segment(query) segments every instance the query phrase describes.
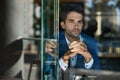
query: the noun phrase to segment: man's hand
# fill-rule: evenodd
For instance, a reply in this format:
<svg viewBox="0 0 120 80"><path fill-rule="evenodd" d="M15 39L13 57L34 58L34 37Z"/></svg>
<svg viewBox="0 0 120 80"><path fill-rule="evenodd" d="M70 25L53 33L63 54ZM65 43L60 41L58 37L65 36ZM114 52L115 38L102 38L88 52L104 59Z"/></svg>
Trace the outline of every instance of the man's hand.
<svg viewBox="0 0 120 80"><path fill-rule="evenodd" d="M92 55L88 52L87 47L82 41L72 41L74 42L70 43L69 48L72 54L78 54L82 55L85 59L85 62L89 62L92 58Z"/></svg>
<svg viewBox="0 0 120 80"><path fill-rule="evenodd" d="M69 49L64 55L62 58L65 63L69 63L68 62L70 58L75 56L76 54L77 53L72 53Z"/></svg>
<svg viewBox="0 0 120 80"><path fill-rule="evenodd" d="M52 40L47 40L45 44L45 53L47 53L53 56L55 52L55 48L57 48L57 42L56 42Z"/></svg>

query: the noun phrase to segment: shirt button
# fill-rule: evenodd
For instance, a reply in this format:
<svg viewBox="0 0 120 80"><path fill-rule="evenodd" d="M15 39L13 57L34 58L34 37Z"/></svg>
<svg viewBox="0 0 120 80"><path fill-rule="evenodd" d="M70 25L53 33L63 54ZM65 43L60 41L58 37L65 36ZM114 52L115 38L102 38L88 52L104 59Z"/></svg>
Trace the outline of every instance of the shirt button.
<svg viewBox="0 0 120 80"><path fill-rule="evenodd" d="M88 67L88 65L84 65L87 67Z"/></svg>

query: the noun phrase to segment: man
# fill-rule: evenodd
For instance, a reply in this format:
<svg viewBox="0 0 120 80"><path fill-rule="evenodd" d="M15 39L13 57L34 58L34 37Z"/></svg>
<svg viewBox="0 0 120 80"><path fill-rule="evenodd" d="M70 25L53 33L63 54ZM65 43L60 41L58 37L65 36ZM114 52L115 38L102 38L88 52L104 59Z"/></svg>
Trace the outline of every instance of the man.
<svg viewBox="0 0 120 80"><path fill-rule="evenodd" d="M82 8L82 7L78 6L80 7L72 6L68 6L68 8L65 8L62 13L61 15L61 19L62 21L60 23L61 27L65 30L63 32L59 32L59 58L58 63L60 67L63 71L63 72L67 70L70 67L76 68L91 69L98 69L100 68L98 56L97 57L98 50L97 41L90 37L82 33L82 31L84 24L84 12ZM50 44L47 44L47 46L45 50L46 50L46 53L52 54L53 50L57 47L54 43L50 42Z"/></svg>

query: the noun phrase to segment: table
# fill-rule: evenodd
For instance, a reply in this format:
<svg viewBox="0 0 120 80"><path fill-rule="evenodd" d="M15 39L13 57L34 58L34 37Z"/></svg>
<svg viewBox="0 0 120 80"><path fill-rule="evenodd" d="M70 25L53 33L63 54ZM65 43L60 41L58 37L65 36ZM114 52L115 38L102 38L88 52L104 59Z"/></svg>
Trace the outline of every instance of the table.
<svg viewBox="0 0 120 80"><path fill-rule="evenodd" d="M80 69L69 68L65 73L64 77L67 78L66 75L67 77L69 73L74 71L73 77L76 76L85 77L90 79L87 79L88 80L120 80L120 72L115 71L101 70L94 70L90 69L92 70ZM79 79L77 80L81 80L83 79ZM71 79L74 80L76 79ZM65 80L67 80L66 78ZM86 79L85 79L85 80L86 80Z"/></svg>
<svg viewBox="0 0 120 80"><path fill-rule="evenodd" d="M21 80L23 79L13 78L3 76L0 76L0 80Z"/></svg>

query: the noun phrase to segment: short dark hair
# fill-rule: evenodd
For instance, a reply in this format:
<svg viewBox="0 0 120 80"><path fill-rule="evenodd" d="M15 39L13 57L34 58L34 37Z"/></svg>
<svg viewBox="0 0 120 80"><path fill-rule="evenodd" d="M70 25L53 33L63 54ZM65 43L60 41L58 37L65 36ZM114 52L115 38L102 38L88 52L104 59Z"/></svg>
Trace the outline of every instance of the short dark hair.
<svg viewBox="0 0 120 80"><path fill-rule="evenodd" d="M84 12L83 7L79 5L80 6L76 5L70 5L66 7L63 7L63 11L62 9L60 16L60 20L65 22L67 16L70 12L74 11L83 15L83 19L84 17Z"/></svg>

